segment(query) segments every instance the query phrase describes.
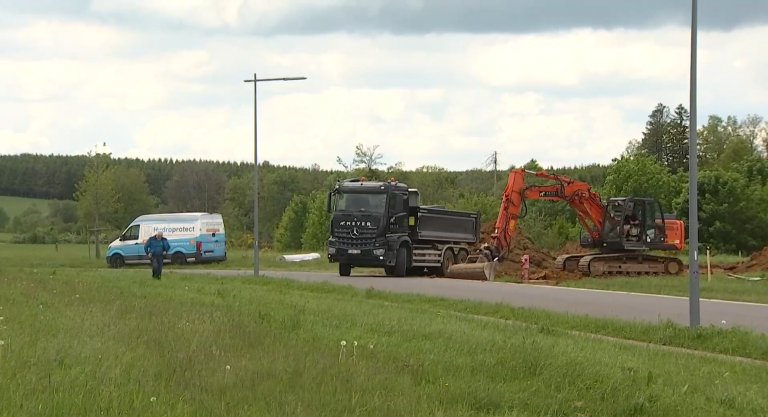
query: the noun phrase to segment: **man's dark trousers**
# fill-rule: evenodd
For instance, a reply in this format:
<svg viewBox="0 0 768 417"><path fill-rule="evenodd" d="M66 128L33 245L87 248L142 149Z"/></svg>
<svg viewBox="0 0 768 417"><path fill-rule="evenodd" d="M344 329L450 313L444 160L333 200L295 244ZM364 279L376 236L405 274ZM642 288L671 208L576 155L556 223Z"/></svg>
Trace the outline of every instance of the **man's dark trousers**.
<svg viewBox="0 0 768 417"><path fill-rule="evenodd" d="M156 279L161 279L163 263L163 255L153 255L151 259L152 267L152 277Z"/></svg>

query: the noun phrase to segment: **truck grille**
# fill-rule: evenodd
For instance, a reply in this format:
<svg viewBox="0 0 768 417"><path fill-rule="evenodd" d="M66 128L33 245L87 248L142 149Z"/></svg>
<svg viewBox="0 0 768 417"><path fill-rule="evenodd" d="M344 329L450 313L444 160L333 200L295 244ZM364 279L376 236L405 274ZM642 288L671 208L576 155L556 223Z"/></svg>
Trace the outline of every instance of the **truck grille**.
<svg viewBox="0 0 768 417"><path fill-rule="evenodd" d="M352 236L352 232L353 228L344 228L336 227L334 230L333 237L340 243L348 247L360 247L373 246L375 243L376 229L366 229L358 228L359 235L355 236Z"/></svg>

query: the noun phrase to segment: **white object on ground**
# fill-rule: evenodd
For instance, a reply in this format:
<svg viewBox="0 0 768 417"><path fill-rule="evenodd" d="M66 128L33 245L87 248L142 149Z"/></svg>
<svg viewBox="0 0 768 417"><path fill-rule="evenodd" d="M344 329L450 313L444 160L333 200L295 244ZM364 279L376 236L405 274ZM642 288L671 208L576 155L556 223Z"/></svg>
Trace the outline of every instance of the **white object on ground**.
<svg viewBox="0 0 768 417"><path fill-rule="evenodd" d="M316 253L311 253L307 254L301 254L285 255L281 255L277 256L276 261L294 262L298 262L311 260L320 259L321 258L320 254Z"/></svg>

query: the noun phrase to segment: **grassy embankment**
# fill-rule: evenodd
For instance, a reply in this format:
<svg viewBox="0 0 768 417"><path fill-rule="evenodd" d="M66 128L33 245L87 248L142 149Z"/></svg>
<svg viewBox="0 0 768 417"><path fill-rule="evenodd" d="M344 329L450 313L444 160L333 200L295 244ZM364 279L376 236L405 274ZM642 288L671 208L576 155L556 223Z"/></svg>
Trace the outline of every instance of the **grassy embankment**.
<svg viewBox="0 0 768 417"><path fill-rule="evenodd" d="M768 403L762 386L767 365L639 346L569 334L565 328L768 360L768 337L736 329L702 329L696 336L682 326L597 319L502 306L266 278L260 279L173 275L157 283L138 270L104 271L43 267L24 269L0 264L0 341L0 415L112 415L177 416L204 414L239 416L367 415L380 416L448 415L453 416L602 415L747 416L768 415ZM535 328L450 313L459 312L541 325Z"/></svg>

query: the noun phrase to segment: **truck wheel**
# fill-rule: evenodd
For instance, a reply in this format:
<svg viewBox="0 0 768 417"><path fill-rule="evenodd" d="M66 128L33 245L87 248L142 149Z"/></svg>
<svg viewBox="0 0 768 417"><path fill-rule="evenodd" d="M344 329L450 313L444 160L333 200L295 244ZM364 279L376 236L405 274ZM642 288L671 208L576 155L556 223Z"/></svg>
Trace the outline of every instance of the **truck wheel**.
<svg viewBox="0 0 768 417"><path fill-rule="evenodd" d="M171 256L171 262L175 265L183 265L187 263L187 261L186 257L183 253L179 252L175 253Z"/></svg>
<svg viewBox="0 0 768 417"><path fill-rule="evenodd" d="M395 266L392 265L392 266L389 265L384 267L385 274L388 276L394 276L395 274Z"/></svg>
<svg viewBox="0 0 768 417"><path fill-rule="evenodd" d="M461 264L466 263L469 256L469 251L465 249L460 249L458 252L456 259L456 263L457 263Z"/></svg>
<svg viewBox="0 0 768 417"><path fill-rule="evenodd" d="M447 276L450 268L454 263L455 259L452 250L446 249L443 254L441 266L441 272L442 276Z"/></svg>
<svg viewBox="0 0 768 417"><path fill-rule="evenodd" d="M407 258L408 252L406 247L403 245L397 249L396 256L396 263L394 267L394 275L400 277L405 277L407 268Z"/></svg>
<svg viewBox="0 0 768 417"><path fill-rule="evenodd" d="M342 276L349 276L351 275L351 271L352 269L351 264L339 263L339 275Z"/></svg>

